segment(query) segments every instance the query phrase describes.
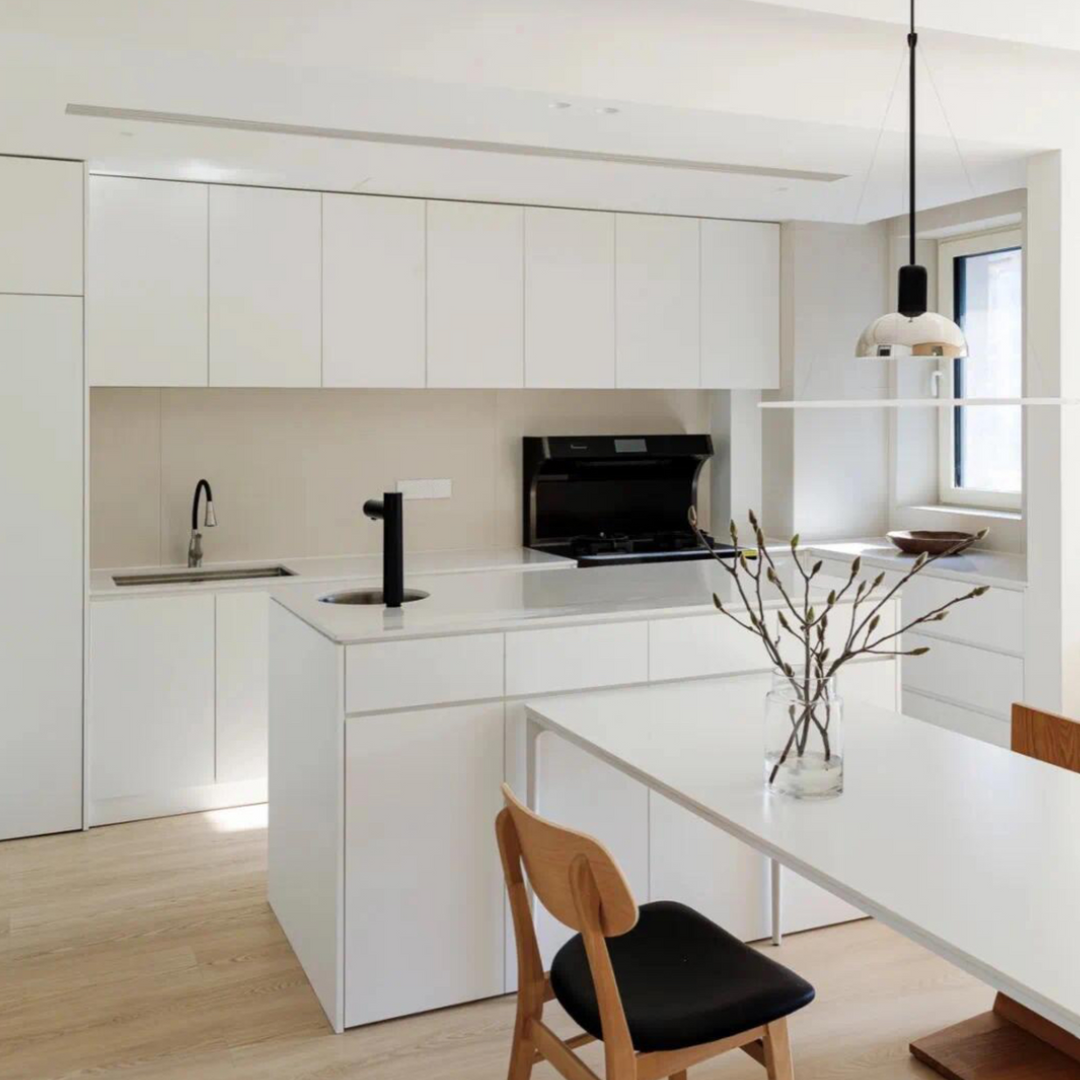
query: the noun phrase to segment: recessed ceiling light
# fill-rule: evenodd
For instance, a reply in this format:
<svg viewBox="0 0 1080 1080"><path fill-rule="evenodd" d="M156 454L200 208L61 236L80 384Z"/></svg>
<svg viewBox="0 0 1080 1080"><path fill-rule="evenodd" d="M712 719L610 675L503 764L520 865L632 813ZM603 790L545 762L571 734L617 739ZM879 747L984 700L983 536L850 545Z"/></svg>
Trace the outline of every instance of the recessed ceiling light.
<svg viewBox="0 0 1080 1080"><path fill-rule="evenodd" d="M621 111L618 107L610 106L603 106L596 109L597 113L609 115L617 114Z"/></svg>
<svg viewBox="0 0 1080 1080"><path fill-rule="evenodd" d="M564 101L556 101L551 103L549 107L556 110L564 110L572 107L572 103Z"/></svg>

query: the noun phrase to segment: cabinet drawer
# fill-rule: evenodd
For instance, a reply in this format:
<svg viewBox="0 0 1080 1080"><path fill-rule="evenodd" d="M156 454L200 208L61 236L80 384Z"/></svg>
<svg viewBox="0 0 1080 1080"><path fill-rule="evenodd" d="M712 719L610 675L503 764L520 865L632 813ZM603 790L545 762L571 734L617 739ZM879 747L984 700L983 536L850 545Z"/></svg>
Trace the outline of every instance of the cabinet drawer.
<svg viewBox="0 0 1080 1080"><path fill-rule="evenodd" d="M945 698L962 705L968 705L1004 717L1008 716L1012 703L1023 699L1023 660L955 643L908 633L904 638L904 650L928 645L930 652L922 657L906 657L903 661L903 688Z"/></svg>
<svg viewBox="0 0 1080 1080"><path fill-rule="evenodd" d="M346 712L356 712L502 697L503 691L503 635L494 633L433 639L426 639L348 646L346 653Z"/></svg>
<svg viewBox="0 0 1080 1080"><path fill-rule="evenodd" d="M1023 637L1023 595L1020 591L991 588L989 592L980 597L952 607L945 622L927 625L924 629L929 636L940 634L968 643L1022 655L1024 650ZM905 623L971 591L976 583L929 577L918 577L904 586L902 601Z"/></svg>
<svg viewBox="0 0 1080 1080"><path fill-rule="evenodd" d="M506 694L514 695L616 685L648 681L648 624L644 622L628 622L605 625L555 628L508 633L506 637Z"/></svg>
<svg viewBox="0 0 1080 1080"><path fill-rule="evenodd" d="M1006 747L1010 746L1010 725L1008 721L969 710L910 691L904 698L904 712L909 715L947 729L1000 746Z"/></svg>
<svg viewBox="0 0 1080 1080"><path fill-rule="evenodd" d="M770 670L772 665L759 638L736 625L718 612L707 616L658 620L649 623L649 679L657 681L719 675L742 672Z"/></svg>

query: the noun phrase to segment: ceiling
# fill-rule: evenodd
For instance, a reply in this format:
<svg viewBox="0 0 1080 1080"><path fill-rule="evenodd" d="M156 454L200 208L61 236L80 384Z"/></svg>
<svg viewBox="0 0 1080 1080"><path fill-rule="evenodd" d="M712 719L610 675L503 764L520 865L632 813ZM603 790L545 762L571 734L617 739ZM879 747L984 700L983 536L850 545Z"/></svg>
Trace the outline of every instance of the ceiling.
<svg viewBox="0 0 1080 1080"><path fill-rule="evenodd" d="M0 152L85 157L96 171L293 186L783 220L869 221L903 211L906 114L904 0L453 0L145 0L5 0L0 7L0 65L7 92L0 96ZM1031 0L1024 6L993 0L923 0L919 36L928 67L920 69L920 205L935 205L1023 185L1027 156L1071 143L1080 92L1080 5L1071 0ZM332 137L65 114L69 103L339 131ZM835 181L710 171L708 164L843 175ZM407 145L369 140L376 134L419 137L436 145ZM663 165L610 160L613 156L663 159ZM557 155L561 150L602 156L598 161ZM500 153L499 146L533 152Z"/></svg>

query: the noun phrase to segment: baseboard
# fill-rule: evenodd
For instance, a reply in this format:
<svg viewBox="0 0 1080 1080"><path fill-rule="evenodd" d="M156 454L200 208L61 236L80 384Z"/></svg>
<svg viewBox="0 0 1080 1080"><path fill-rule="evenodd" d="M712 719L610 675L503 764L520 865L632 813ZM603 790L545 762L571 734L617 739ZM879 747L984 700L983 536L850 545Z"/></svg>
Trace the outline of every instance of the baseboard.
<svg viewBox="0 0 1080 1080"><path fill-rule="evenodd" d="M135 795L102 800L91 800L89 804L89 823L90 827L143 819L183 814L267 802L267 779L260 779L173 789L144 795Z"/></svg>

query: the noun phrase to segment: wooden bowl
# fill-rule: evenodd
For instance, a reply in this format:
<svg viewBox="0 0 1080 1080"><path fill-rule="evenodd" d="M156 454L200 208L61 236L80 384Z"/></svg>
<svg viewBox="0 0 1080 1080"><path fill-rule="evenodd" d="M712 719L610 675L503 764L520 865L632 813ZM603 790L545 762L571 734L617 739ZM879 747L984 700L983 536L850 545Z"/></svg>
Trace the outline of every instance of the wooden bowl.
<svg viewBox="0 0 1080 1080"><path fill-rule="evenodd" d="M975 535L967 532L936 530L914 530L912 531L892 531L887 534L889 540L902 552L913 555L926 554L940 554L960 542L974 539Z"/></svg>

